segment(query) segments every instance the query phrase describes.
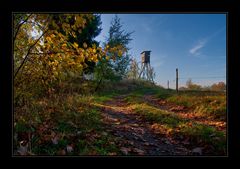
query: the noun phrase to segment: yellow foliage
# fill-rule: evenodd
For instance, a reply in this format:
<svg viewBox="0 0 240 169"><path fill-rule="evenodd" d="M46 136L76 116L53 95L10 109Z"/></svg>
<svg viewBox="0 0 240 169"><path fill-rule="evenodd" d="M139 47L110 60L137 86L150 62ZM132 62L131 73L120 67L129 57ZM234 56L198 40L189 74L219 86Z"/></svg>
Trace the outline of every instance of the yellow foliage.
<svg viewBox="0 0 240 169"><path fill-rule="evenodd" d="M49 42L51 42L51 38L50 37L46 37L46 40Z"/></svg>
<svg viewBox="0 0 240 169"><path fill-rule="evenodd" d="M66 47L67 45L65 42L62 46L62 47Z"/></svg>
<svg viewBox="0 0 240 169"><path fill-rule="evenodd" d="M73 45L74 48L78 48L78 45L75 41Z"/></svg>
<svg viewBox="0 0 240 169"><path fill-rule="evenodd" d="M56 36L53 34L51 34L51 38L55 38Z"/></svg>
<svg viewBox="0 0 240 169"><path fill-rule="evenodd" d="M91 19L91 16L87 14L66 14L69 15L75 16L75 23L70 26L70 24L66 22L60 27L54 30L48 30L47 34L43 36L44 39L39 41L32 49L32 53L52 53L47 55L40 55L42 56L31 54L31 62L26 62L23 68L23 71L19 71L21 74L21 76L17 76L16 81L23 81L23 76L26 80L22 86L34 85L33 81L35 81L44 87L49 85L53 82L60 77L64 76L65 71L79 72L88 65L83 62L90 61L97 62L106 56L106 53L111 49L108 44L104 50L100 47L94 46L88 46L87 43L83 43L83 48L80 48L76 40L73 44L69 40L69 35L75 36L75 31L81 32L84 27L89 19ZM34 42L31 38L28 33L34 29L30 23L26 22L20 29L17 37L14 43L14 59L15 61L14 66L18 67L28 50L30 45ZM41 30L39 34L41 35L41 32L44 32L43 27L47 26L48 22L46 22L47 14L44 13L45 17L41 14L31 14L34 15L32 22L40 23L43 28L38 28ZM59 28L68 33L68 35L62 34L59 30ZM109 60L111 59L109 56L105 59ZM14 86L20 88L21 86ZM31 76L28 75L31 73ZM39 19L44 18L46 19Z"/></svg>

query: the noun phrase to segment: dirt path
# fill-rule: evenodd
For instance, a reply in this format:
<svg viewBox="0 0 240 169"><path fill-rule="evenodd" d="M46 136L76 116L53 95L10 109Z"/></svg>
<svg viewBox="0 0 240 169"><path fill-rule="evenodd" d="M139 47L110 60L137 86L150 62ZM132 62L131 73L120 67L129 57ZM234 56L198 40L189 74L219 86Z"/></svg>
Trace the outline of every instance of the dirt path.
<svg viewBox="0 0 240 169"><path fill-rule="evenodd" d="M130 110L127 107L125 102L123 101L124 95L117 97L110 101L106 102L102 108L103 115L104 119L103 120L107 127L107 130L120 139L118 144L121 148L121 151L126 155L151 155L156 156L161 155L165 156L172 155L190 155L191 151L181 145L177 145L171 142L168 138L158 135L150 128L150 124L144 121L138 116L136 114L132 114Z"/></svg>

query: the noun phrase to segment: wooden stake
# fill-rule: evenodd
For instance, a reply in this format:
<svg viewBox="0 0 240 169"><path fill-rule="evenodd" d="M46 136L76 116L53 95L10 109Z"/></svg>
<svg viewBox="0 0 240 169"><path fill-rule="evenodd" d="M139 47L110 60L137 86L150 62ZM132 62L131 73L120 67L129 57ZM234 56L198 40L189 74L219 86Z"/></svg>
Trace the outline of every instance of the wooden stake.
<svg viewBox="0 0 240 169"><path fill-rule="evenodd" d="M176 70L176 90L178 93L178 67Z"/></svg>

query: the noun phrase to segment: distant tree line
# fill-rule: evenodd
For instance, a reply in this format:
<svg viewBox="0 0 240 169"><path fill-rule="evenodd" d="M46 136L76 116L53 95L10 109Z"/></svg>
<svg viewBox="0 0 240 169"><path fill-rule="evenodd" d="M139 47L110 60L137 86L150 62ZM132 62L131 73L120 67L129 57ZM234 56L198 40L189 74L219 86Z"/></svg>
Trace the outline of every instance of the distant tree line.
<svg viewBox="0 0 240 169"><path fill-rule="evenodd" d="M186 83L186 87L180 87L179 90L199 90L214 91L225 91L226 89L226 84L223 82L221 82L215 83L210 86L203 86L193 83L191 79L188 79Z"/></svg>

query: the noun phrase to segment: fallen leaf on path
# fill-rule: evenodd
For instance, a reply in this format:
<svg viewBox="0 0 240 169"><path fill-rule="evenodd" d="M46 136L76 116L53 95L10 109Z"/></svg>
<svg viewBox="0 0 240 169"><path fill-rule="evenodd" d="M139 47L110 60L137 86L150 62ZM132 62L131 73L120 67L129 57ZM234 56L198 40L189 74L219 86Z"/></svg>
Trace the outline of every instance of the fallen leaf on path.
<svg viewBox="0 0 240 169"><path fill-rule="evenodd" d="M20 145L20 146L17 151L20 155L27 155L28 149L28 145L24 146Z"/></svg>
<svg viewBox="0 0 240 169"><path fill-rule="evenodd" d="M150 144L146 142L145 144L144 142L144 145L149 146Z"/></svg>
<svg viewBox="0 0 240 169"><path fill-rule="evenodd" d="M71 145L67 145L67 147L66 148L68 153L69 153L73 151L73 147Z"/></svg>
<svg viewBox="0 0 240 169"><path fill-rule="evenodd" d="M183 141L182 144L187 145L191 144L190 143L189 141Z"/></svg>
<svg viewBox="0 0 240 169"><path fill-rule="evenodd" d="M208 136L212 137L215 137L216 135L216 133L211 134Z"/></svg>
<svg viewBox="0 0 240 169"><path fill-rule="evenodd" d="M107 154L113 156L116 155L118 154L116 152L112 152L110 153Z"/></svg>
<svg viewBox="0 0 240 169"><path fill-rule="evenodd" d="M138 155L144 155L144 151L140 149L136 148L134 148L133 151L138 153Z"/></svg>
<svg viewBox="0 0 240 169"><path fill-rule="evenodd" d="M102 132L102 135L107 136L108 135L107 132Z"/></svg>
<svg viewBox="0 0 240 169"><path fill-rule="evenodd" d="M135 127L140 126L138 124L134 123L135 124L131 124L131 126L137 126Z"/></svg>
<svg viewBox="0 0 240 169"><path fill-rule="evenodd" d="M139 138L134 136L135 141L136 140L139 140Z"/></svg>
<svg viewBox="0 0 240 169"><path fill-rule="evenodd" d="M128 141L126 142L132 145L134 145L134 142L132 141Z"/></svg>
<svg viewBox="0 0 240 169"><path fill-rule="evenodd" d="M115 143L111 141L110 140L109 144L114 145Z"/></svg>
<svg viewBox="0 0 240 169"><path fill-rule="evenodd" d="M131 133L135 136L139 138L137 139L142 139L143 141L143 136L137 133Z"/></svg>
<svg viewBox="0 0 240 169"><path fill-rule="evenodd" d="M81 135L82 133L82 131L77 131L77 135Z"/></svg>
<svg viewBox="0 0 240 169"><path fill-rule="evenodd" d="M123 155L128 155L129 154L129 150L130 151L132 150L130 148L122 147L119 149L125 154Z"/></svg>
<svg viewBox="0 0 240 169"><path fill-rule="evenodd" d="M58 144L58 140L59 140L58 136L55 136L55 137L51 139L53 144L56 144L54 145Z"/></svg>
<svg viewBox="0 0 240 169"><path fill-rule="evenodd" d="M202 148L198 147L196 149L195 147L192 151L193 154L198 155L202 155Z"/></svg>

